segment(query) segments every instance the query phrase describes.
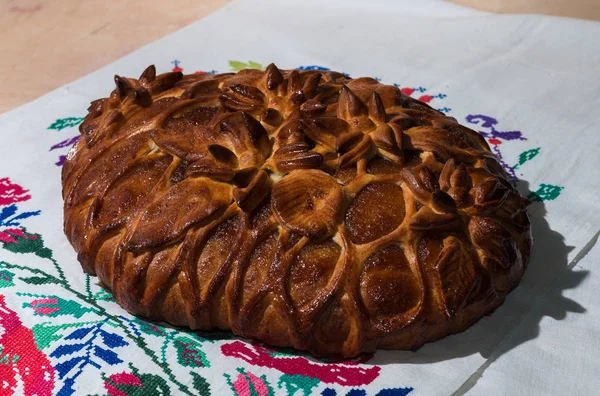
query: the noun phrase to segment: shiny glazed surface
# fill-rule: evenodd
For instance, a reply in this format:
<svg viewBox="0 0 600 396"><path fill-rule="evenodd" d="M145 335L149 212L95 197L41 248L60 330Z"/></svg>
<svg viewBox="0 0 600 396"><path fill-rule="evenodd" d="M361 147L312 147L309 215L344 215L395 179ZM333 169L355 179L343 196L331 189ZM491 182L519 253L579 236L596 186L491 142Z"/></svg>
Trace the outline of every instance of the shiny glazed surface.
<svg viewBox="0 0 600 396"><path fill-rule="evenodd" d="M271 65L264 71L246 69L236 74L201 75L157 74L151 65L138 79L115 77L116 88L108 98L94 101L81 128L82 137L69 154L62 173L65 208L65 232L86 272L97 275L126 310L150 319L203 330L220 328L276 346L290 346L319 355L353 356L379 348L410 349L464 329L502 303L507 293L518 284L526 265L532 244L526 202L510 183L482 136L424 104L370 78L351 79L337 72L281 70Z"/></svg>

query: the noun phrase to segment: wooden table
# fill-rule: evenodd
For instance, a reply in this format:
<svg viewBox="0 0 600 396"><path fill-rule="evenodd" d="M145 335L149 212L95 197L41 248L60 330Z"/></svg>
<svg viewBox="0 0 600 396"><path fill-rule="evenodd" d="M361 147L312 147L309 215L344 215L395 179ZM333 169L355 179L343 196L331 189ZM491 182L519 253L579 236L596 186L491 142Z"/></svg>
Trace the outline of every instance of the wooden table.
<svg viewBox="0 0 600 396"><path fill-rule="evenodd" d="M596 0L448 0L451 2L491 12L502 13L532 13L579 18L594 20L600 20L600 1Z"/></svg>
<svg viewBox="0 0 600 396"><path fill-rule="evenodd" d="M106 65L140 47L179 29L201 18L228 3L231 0L170 0L166 1L132 0L18 0L12 1L0 0L0 86L4 92L0 96L0 113L7 111Z"/></svg>
<svg viewBox="0 0 600 396"><path fill-rule="evenodd" d="M2 52L0 59L0 85L4 91L0 98L0 113L7 111L101 67L144 45L197 20L229 2L229 0L172 0L166 1L128 0L0 0L0 48ZM495 12L537 12L600 19L600 1L593 0L451 0L457 3L473 6Z"/></svg>

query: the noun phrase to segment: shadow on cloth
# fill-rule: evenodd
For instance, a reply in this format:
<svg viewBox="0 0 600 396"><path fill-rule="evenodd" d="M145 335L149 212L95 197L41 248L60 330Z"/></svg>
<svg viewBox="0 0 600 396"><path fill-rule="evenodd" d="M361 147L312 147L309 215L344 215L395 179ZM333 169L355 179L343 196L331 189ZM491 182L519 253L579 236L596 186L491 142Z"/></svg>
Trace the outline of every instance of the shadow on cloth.
<svg viewBox="0 0 600 396"><path fill-rule="evenodd" d="M572 267L577 263L577 257L569 266L568 253L575 248L565 244L563 235L551 229L545 218L546 212L544 203L540 201L532 204L529 208L534 244L531 257L523 278L517 288L510 293L503 304L490 315L483 318L465 331L425 345L417 351L393 351L379 350L372 357L365 355L354 360L365 366L393 364L428 364L466 357L477 354L486 359L488 364L523 343L537 338L539 334L539 324L544 317L548 316L558 320L564 319L569 312L582 313L586 311L580 304L562 295L563 291L577 287L588 275L589 271L571 271ZM333 363L338 360L321 359L316 358L305 352L295 351L288 348L272 348L262 344L250 342L259 350L265 348L279 351L290 356L302 356L312 362ZM216 340L245 340L228 332L216 332L212 333L200 333L199 336ZM520 180L517 185L523 196L529 196L528 182ZM531 310L536 305L551 300L552 304L545 303L544 309ZM532 320L523 321L527 315L538 315ZM517 328L518 332L513 334Z"/></svg>
<svg viewBox="0 0 600 396"><path fill-rule="evenodd" d="M486 359L490 358L494 360L521 344L534 339L539 335L539 323L546 315L560 321L564 319L568 312L584 313L586 309L576 302L561 295L563 290L576 288L585 278L590 271L570 271L568 259L568 253L575 248L565 244L563 235L551 229L545 218L546 210L543 202L534 202L529 208L534 243L531 258L521 283L507 297L504 303L490 315L485 317L464 332L425 345L416 352L404 351L379 351L368 363L380 365L397 363L414 364L427 364L479 354ZM518 181L518 189L526 197L530 193L527 181ZM544 301L553 301L541 310L531 311L535 305ZM535 320L522 321L529 314L539 315ZM518 326L518 333L507 341ZM540 296L544 292L543 301ZM560 278L561 282L554 282Z"/></svg>

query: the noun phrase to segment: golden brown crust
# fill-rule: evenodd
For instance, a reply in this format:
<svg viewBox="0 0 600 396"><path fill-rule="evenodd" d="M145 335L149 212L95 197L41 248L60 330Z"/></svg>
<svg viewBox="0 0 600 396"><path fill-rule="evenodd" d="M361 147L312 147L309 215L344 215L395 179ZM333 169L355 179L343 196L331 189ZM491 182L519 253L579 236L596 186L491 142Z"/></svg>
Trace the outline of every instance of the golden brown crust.
<svg viewBox="0 0 600 396"><path fill-rule="evenodd" d="M336 354L348 357L379 348L410 349L463 329L498 306L520 280L530 253L531 241L526 202L509 182L482 136L418 101L370 78L351 79L336 72L284 70L270 64L266 71L244 70L236 74L201 75L157 74L151 65L138 80L115 76L116 88L108 98L94 101L80 129L83 136L69 154L62 173L66 233L85 271L98 277L111 290L117 302L133 314L194 329L225 329L278 346L291 346L320 355Z"/></svg>

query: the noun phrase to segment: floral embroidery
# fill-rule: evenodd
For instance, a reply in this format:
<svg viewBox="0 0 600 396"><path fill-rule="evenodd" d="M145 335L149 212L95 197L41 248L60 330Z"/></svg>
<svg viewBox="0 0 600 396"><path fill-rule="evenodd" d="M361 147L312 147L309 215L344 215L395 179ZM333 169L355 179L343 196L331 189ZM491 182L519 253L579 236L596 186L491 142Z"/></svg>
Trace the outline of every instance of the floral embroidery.
<svg viewBox="0 0 600 396"><path fill-rule="evenodd" d="M0 382L0 395L14 394L19 387L27 395L51 395L54 387L55 370L45 354L41 352L35 344L33 335L31 330L24 326L16 313L7 307L4 296L0 294Z"/></svg>
<svg viewBox="0 0 600 396"><path fill-rule="evenodd" d="M76 126L80 124L84 119L83 117L79 118L80 117L66 117L68 118L63 118L55 120L48 128L49 129L60 131L66 128L68 128Z"/></svg>
<svg viewBox="0 0 600 396"><path fill-rule="evenodd" d="M28 190L24 189L20 186L11 182L9 178L5 177L0 179L0 205L9 205L11 204L29 200L32 197L28 194Z"/></svg>
<svg viewBox="0 0 600 396"><path fill-rule="evenodd" d="M224 374L225 377L232 390L236 396L274 396L274 392L272 387L267 381L265 376L263 375L259 377L250 372L241 368L236 369L239 373L234 380L227 374Z"/></svg>

